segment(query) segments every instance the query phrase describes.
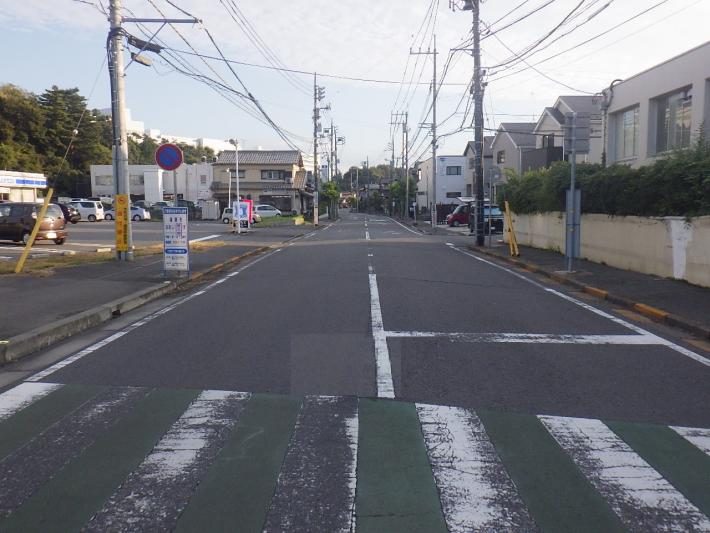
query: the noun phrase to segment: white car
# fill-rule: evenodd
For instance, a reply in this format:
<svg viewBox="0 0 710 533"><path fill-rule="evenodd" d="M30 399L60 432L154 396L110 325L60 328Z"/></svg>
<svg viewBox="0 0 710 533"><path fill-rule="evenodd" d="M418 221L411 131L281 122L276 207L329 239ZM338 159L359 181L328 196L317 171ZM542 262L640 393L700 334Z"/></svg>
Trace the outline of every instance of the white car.
<svg viewBox="0 0 710 533"><path fill-rule="evenodd" d="M261 216L266 218L271 217L282 216L282 212L278 209L270 205L261 204L255 206L254 209L255 213Z"/></svg>
<svg viewBox="0 0 710 533"><path fill-rule="evenodd" d="M233 222L233 208L224 208L222 214L222 221L225 225ZM262 218L256 211L252 211L252 224L260 222Z"/></svg>
<svg viewBox="0 0 710 533"><path fill-rule="evenodd" d="M151 220L150 212L142 207L132 205L130 208L130 216L133 221L140 221ZM105 220L115 220L115 212L112 208L105 211Z"/></svg>
<svg viewBox="0 0 710 533"><path fill-rule="evenodd" d="M73 201L68 204L77 209L81 216L81 220L87 220L90 222L94 222L102 220L105 218L104 209L102 203L98 201L84 200L79 201Z"/></svg>

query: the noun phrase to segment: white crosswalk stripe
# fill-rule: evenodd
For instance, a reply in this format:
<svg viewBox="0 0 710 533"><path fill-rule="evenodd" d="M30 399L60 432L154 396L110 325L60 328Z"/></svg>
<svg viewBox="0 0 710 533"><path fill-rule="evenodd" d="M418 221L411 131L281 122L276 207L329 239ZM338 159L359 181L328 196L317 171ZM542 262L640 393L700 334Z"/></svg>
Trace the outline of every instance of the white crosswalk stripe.
<svg viewBox="0 0 710 533"><path fill-rule="evenodd" d="M649 531L675 533L681 531L710 531L710 520L702 513L601 421L592 419L540 416L541 421L601 495L605 498L629 530L640 533Z"/></svg>
<svg viewBox="0 0 710 533"><path fill-rule="evenodd" d="M710 429L694 428L675 426L670 427L687 440L710 456Z"/></svg>
<svg viewBox="0 0 710 533"><path fill-rule="evenodd" d="M481 421L475 413L462 408L417 404L417 409L434 477L439 490L442 507L448 528L451 533L467 533L473 531L491 531L526 532L535 530L534 524L486 433Z"/></svg>
<svg viewBox="0 0 710 533"><path fill-rule="evenodd" d="M63 385L47 383L32 383L24 382L0 395L0 421L9 417L57 389Z"/></svg>

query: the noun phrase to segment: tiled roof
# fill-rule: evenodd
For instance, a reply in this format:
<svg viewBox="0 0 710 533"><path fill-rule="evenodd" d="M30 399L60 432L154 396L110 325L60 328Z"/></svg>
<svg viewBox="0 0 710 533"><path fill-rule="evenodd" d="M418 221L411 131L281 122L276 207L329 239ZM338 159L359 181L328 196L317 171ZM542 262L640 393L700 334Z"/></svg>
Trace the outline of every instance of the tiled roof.
<svg viewBox="0 0 710 533"><path fill-rule="evenodd" d="M535 140L535 136L531 134L536 126L536 123L509 123L501 123L499 129L507 132L514 142L517 147L533 147L536 145Z"/></svg>
<svg viewBox="0 0 710 533"><path fill-rule="evenodd" d="M299 151L291 150L292 151L278 150L239 150L239 164L250 165L300 165L301 155ZM235 151L223 151L219 153L216 164L235 164Z"/></svg>

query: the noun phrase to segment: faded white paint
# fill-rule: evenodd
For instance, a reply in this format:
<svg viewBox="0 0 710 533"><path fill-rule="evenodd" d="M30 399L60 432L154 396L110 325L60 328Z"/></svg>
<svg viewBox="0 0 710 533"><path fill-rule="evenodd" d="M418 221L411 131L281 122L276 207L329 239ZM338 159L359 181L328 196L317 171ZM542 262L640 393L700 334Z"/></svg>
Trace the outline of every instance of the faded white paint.
<svg viewBox="0 0 710 533"><path fill-rule="evenodd" d="M710 216L697 217L687 220L682 217L651 217L619 216L615 217L599 214L583 214L581 218L581 258L627 270L665 277L685 280L693 284L710 287ZM519 244L564 252L565 246L565 218L563 213L554 212L542 214L527 215L513 214L513 224Z"/></svg>
<svg viewBox="0 0 710 533"><path fill-rule="evenodd" d="M649 531L673 533L681 531L710 531L710 520L601 421L588 419L540 416L541 421L590 482L608 503L630 531L644 533Z"/></svg>
<svg viewBox="0 0 710 533"><path fill-rule="evenodd" d="M710 429L682 427L678 426L672 426L671 428L684 438L690 442L705 453L710 455Z"/></svg>
<svg viewBox="0 0 710 533"><path fill-rule="evenodd" d="M392 376L391 364L383 322L376 275L371 264L369 267L369 280L371 307L371 324L375 350L377 374L377 387L378 397L395 398Z"/></svg>
<svg viewBox="0 0 710 533"><path fill-rule="evenodd" d="M353 532L356 531L356 499L357 477L358 437L359 439L359 419L356 411L355 415L345 419L346 436L351 452L347 469L349 477L348 482L348 502L350 507L351 523L349 531Z"/></svg>
<svg viewBox="0 0 710 533"><path fill-rule="evenodd" d="M462 408L417 404L417 409L432 470L440 496L442 508L448 529L452 533L468 533L474 531L530 531L534 529L532 521L514 485L488 437L480 420L474 412Z"/></svg>
<svg viewBox="0 0 710 533"><path fill-rule="evenodd" d="M4 420L38 400L63 386L62 384L42 383L30 383L26 382L18 385L0 395L0 421Z"/></svg>
<svg viewBox="0 0 710 533"><path fill-rule="evenodd" d="M386 331L385 336L395 338L446 338L452 341L474 343L513 343L536 344L581 344L604 345L665 345L662 339L655 336L643 335L581 335L559 334L509 333L474 333L452 332L402 331Z"/></svg>

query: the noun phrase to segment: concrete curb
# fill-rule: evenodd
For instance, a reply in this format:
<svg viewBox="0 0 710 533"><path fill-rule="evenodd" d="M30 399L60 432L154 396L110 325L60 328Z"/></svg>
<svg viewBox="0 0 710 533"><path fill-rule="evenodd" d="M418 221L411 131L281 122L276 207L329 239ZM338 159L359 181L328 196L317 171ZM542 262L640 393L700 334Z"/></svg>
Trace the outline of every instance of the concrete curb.
<svg viewBox="0 0 710 533"><path fill-rule="evenodd" d="M71 316L17 335L0 344L0 365L15 361L88 329L101 324L154 300L177 290L185 285L199 280L208 275L233 265L245 259L272 249L271 245L258 248L216 264L204 270L195 273L184 279L175 281L165 282L159 285L146 288L123 297ZM291 240L287 239L278 246Z"/></svg>
<svg viewBox="0 0 710 533"><path fill-rule="evenodd" d="M488 250L473 246L467 246L471 251L483 254L506 262L531 272L545 276L562 284L570 286L596 297L629 309L655 321L664 323L710 340L710 329L695 323L683 317L678 316L641 302L636 302L623 296L611 293L603 289L587 285L557 273L548 271L534 264L519 259L497 254Z"/></svg>

